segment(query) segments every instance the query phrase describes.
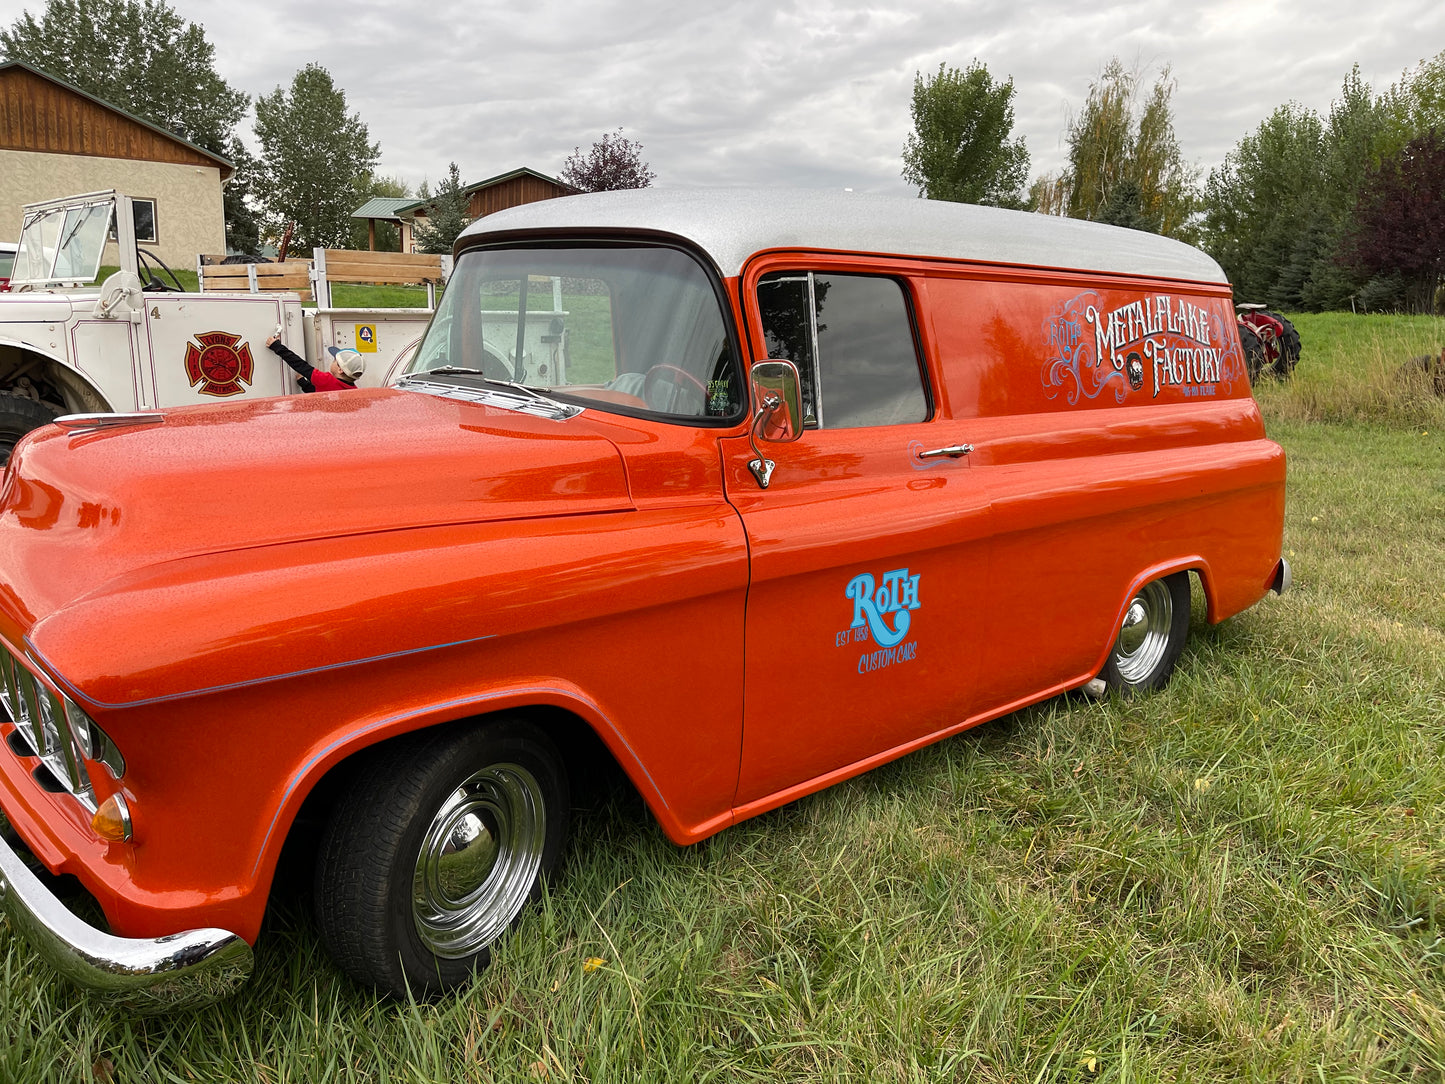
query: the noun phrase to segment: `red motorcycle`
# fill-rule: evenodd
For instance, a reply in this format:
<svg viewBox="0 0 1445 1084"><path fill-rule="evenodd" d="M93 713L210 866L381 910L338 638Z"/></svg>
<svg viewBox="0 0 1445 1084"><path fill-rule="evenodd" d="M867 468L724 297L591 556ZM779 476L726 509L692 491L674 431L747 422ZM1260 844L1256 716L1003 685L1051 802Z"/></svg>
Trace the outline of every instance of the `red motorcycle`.
<svg viewBox="0 0 1445 1084"><path fill-rule="evenodd" d="M1264 304L1237 304L1237 319L1248 372L1252 385L1261 374L1267 373L1279 379L1289 379L1301 354L1301 340L1298 331L1289 319L1280 314L1269 311Z"/></svg>

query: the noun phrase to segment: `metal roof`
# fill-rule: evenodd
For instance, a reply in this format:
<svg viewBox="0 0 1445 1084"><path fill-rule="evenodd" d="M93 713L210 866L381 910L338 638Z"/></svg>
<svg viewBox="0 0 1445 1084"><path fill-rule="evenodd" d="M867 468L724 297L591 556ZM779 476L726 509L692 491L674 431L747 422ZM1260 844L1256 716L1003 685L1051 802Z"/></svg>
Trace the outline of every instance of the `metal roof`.
<svg viewBox="0 0 1445 1084"><path fill-rule="evenodd" d="M495 176L461 187L460 192L462 196L467 197L478 191L521 176L529 176L557 186L571 193L580 191L566 183L528 167L523 166ZM397 212L419 210L434 202L436 194L428 198L403 201ZM358 213L352 216L357 217Z"/></svg>
<svg viewBox="0 0 1445 1084"><path fill-rule="evenodd" d="M413 198L373 197L351 214L352 218L399 220L398 211L413 206L416 202Z"/></svg>
<svg viewBox="0 0 1445 1084"><path fill-rule="evenodd" d="M1223 283L1227 281L1218 264L1207 254L1181 242L1145 232L1059 217L964 204L818 190L732 189L647 189L554 198L500 211L478 220L464 231L459 243L517 231L584 232L662 232L691 242L708 254L724 276L737 275L747 258L766 250L797 249L930 257Z"/></svg>

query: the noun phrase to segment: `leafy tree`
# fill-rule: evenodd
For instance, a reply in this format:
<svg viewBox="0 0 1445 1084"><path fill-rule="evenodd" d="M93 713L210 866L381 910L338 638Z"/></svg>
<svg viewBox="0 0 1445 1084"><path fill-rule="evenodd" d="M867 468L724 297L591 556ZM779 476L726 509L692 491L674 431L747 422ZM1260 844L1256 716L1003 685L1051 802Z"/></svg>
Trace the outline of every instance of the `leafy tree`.
<svg viewBox="0 0 1445 1084"><path fill-rule="evenodd" d="M225 156L234 164L235 171L223 190L226 242L229 250L252 256L258 255L260 247L260 218L253 205L252 199L258 165L254 157L238 137L233 136Z"/></svg>
<svg viewBox="0 0 1445 1084"><path fill-rule="evenodd" d="M250 96L229 86L214 70L214 49L200 25L184 21L162 0L49 0L39 19L26 11L7 29L0 29L0 57L22 61L58 77L88 93L232 161L238 168L225 193L227 241L249 239L254 231L254 213L246 202L244 174L251 160L232 132L249 105Z"/></svg>
<svg viewBox="0 0 1445 1084"><path fill-rule="evenodd" d="M650 186L656 175L642 158L642 144L625 138L620 127L615 133L604 133L585 156L577 147L566 160L559 176L562 181L585 192L643 188Z"/></svg>
<svg viewBox="0 0 1445 1084"><path fill-rule="evenodd" d="M1174 86L1168 67L1162 71L1142 109L1136 105L1141 73L1125 68L1115 57L1090 87L1085 104L1068 128L1069 165L1056 185L1056 196L1062 201L1070 217L1098 220L1112 207L1119 213L1114 188L1128 180L1137 190L1137 214L1130 217L1136 228L1148 228L1172 236L1192 240L1195 230L1193 219L1196 209L1195 174L1185 163L1173 129L1171 100ZM1036 207L1049 190L1036 185L1032 193Z"/></svg>
<svg viewBox="0 0 1445 1084"><path fill-rule="evenodd" d="M1408 72L1380 98L1386 117L1386 133L1376 154L1374 165L1395 153L1411 140L1433 129L1445 132L1445 50Z"/></svg>
<svg viewBox="0 0 1445 1084"><path fill-rule="evenodd" d="M1263 301L1280 308L1336 308L1346 306L1364 282L1342 257L1364 176L1388 139L1390 110L1362 79L1357 66L1347 76L1327 118L1294 103L1279 107L1257 130L1241 140L1209 178L1204 199L1204 246L1218 259L1242 299Z"/></svg>
<svg viewBox="0 0 1445 1084"><path fill-rule="evenodd" d="M313 62L297 72L288 92L279 86L270 94L257 98L255 132L262 146L262 171L256 182L268 231L279 236L288 221L297 223L292 246L302 249L343 245L349 237L359 178L369 177L379 156L379 146L370 142L367 127L356 114L347 112L344 90L337 88L327 70Z"/></svg>
<svg viewBox="0 0 1445 1084"><path fill-rule="evenodd" d="M1283 264L1292 257L1297 241L1316 213L1323 177L1325 132L1321 118L1313 111L1293 103L1278 107L1252 134L1243 138L1209 177L1204 198L1205 248L1218 260L1233 285L1237 299L1266 302L1279 281Z"/></svg>
<svg viewBox="0 0 1445 1084"><path fill-rule="evenodd" d="M1363 271L1378 278L1397 274L1403 281L1404 299L1410 311L1426 313L1435 311L1437 295L1445 281L1445 132L1434 129L1406 144L1399 153L1369 173L1362 188L1350 249L1354 261Z"/></svg>
<svg viewBox="0 0 1445 1084"><path fill-rule="evenodd" d="M937 73L927 78L916 72L911 108L913 123L903 154L903 175L925 198L1016 208L1026 205L1021 193L1029 171L1029 155L1022 137L1010 140L1014 119L1012 78L996 84L985 66L975 61L964 71L941 64Z"/></svg>
<svg viewBox="0 0 1445 1084"><path fill-rule="evenodd" d="M418 219L414 228L415 246L418 251L429 253L450 253L457 237L471 220L467 217L468 199L464 193L457 164L453 161L449 164L447 176L438 184L436 192L427 204L425 220ZM424 183L421 198L429 198Z"/></svg>

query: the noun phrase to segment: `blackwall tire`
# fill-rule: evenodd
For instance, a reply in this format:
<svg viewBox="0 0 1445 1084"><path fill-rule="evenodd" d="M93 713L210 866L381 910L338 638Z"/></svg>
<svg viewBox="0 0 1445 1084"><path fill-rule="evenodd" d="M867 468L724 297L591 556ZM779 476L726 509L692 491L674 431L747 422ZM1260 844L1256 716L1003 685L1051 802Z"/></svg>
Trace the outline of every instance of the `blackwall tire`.
<svg viewBox="0 0 1445 1084"><path fill-rule="evenodd" d="M16 443L29 432L51 421L57 415L53 410L32 399L9 395L0 395L0 468L7 464Z"/></svg>
<svg viewBox="0 0 1445 1084"><path fill-rule="evenodd" d="M1256 384L1267 360L1266 353L1262 342L1252 328L1240 323L1238 327L1246 368L1251 386Z"/></svg>
<svg viewBox="0 0 1445 1084"><path fill-rule="evenodd" d="M1289 379L1293 372L1301 354L1302 342L1298 330L1288 318L1279 313L1269 312L1265 314L1280 322L1282 328L1279 338L1279 356L1274 365L1275 374L1282 379Z"/></svg>
<svg viewBox="0 0 1445 1084"><path fill-rule="evenodd" d="M1111 690L1125 696L1158 690L1167 684L1187 639L1190 617L1190 594L1188 573L1182 572L1149 582L1137 591L1126 608L1122 624L1101 676Z"/></svg>
<svg viewBox="0 0 1445 1084"><path fill-rule="evenodd" d="M540 894L543 882L554 870L567 825L569 795L561 758L545 734L523 721L502 721L470 729L454 729L402 739L369 756L343 791L321 840L315 882L315 912L322 939L336 963L356 981L399 997L428 995L461 984L489 963L492 945Z"/></svg>

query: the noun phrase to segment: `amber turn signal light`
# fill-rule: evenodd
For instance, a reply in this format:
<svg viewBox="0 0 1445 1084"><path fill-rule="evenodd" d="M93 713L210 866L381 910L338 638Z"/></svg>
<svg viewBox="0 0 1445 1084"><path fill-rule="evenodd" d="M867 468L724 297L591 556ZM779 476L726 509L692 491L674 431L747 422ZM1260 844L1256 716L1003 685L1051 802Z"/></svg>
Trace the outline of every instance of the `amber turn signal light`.
<svg viewBox="0 0 1445 1084"><path fill-rule="evenodd" d="M92 817L92 827L98 836L104 839L117 842L129 841L133 834L133 826L129 810L122 794L117 792L103 802Z"/></svg>

